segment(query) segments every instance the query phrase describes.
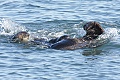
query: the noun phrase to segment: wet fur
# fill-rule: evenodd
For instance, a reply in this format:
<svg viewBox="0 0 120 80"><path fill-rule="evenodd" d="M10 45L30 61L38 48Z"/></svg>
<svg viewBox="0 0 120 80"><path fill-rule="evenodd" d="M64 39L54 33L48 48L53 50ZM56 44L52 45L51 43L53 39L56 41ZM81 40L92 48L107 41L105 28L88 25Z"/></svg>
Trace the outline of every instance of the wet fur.
<svg viewBox="0 0 120 80"><path fill-rule="evenodd" d="M98 38L98 36L102 34L104 31L100 25L99 23L95 22L89 22L87 23L83 26L83 27L86 32L86 35L81 38L76 38L72 39L68 38L70 39L65 39L56 43L54 43L51 47L51 48L56 49L69 49L69 50L81 48L90 47L90 44L92 44L92 40L93 41Z"/></svg>
<svg viewBox="0 0 120 80"><path fill-rule="evenodd" d="M11 42L27 42L29 38L29 34L25 31L20 31L22 32L19 32L11 37ZM26 40L25 41L25 39L26 39Z"/></svg>

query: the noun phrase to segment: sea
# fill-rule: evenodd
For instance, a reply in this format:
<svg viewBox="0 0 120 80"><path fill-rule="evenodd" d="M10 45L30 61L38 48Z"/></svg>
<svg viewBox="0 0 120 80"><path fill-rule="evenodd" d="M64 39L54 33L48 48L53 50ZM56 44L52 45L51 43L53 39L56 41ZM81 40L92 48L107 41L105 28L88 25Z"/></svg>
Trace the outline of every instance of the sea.
<svg viewBox="0 0 120 80"><path fill-rule="evenodd" d="M120 0L65 0L0 0L0 80L120 80ZM73 50L61 50L49 49L42 45L34 45L22 43L10 43L10 37L18 32L23 31L27 31L30 35L30 41L34 38L44 38L47 40L62 36L63 35L68 35L72 38L77 38L81 37L85 35L85 31L83 29L83 25L90 21L94 21L98 22L102 26L105 31L105 33L100 36L101 42L104 42L101 46L93 48L85 48Z"/></svg>

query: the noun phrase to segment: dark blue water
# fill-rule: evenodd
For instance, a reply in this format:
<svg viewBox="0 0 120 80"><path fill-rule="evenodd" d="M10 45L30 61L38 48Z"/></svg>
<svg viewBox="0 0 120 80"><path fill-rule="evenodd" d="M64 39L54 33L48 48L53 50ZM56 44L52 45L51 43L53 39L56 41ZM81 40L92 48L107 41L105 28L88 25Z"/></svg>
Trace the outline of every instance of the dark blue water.
<svg viewBox="0 0 120 80"><path fill-rule="evenodd" d="M90 1L84 0L0 0L0 80L119 80L120 78L120 34L119 36L120 30L120 0L88 0ZM33 46L35 45L30 45L15 43L9 43L9 37L15 33L22 31L27 31L31 34L30 39L33 39L34 37L50 39L56 37L66 34L72 37L82 37L85 33L82 27L87 21L96 21L100 23L105 30L105 34L100 36L99 39L104 42L104 41L109 39L109 41L103 45L99 47L95 48L90 48L74 50L71 51L67 50L60 50L48 49L44 48L45 47L41 45Z"/></svg>

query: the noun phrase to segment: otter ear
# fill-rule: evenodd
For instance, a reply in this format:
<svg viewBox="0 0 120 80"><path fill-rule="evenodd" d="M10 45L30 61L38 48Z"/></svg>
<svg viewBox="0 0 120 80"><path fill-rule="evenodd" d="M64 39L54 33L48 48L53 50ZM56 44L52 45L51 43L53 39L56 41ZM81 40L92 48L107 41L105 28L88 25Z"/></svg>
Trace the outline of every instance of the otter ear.
<svg viewBox="0 0 120 80"><path fill-rule="evenodd" d="M104 31L100 24L96 22L94 22L94 25L96 29L95 29L97 34L100 35L104 32Z"/></svg>

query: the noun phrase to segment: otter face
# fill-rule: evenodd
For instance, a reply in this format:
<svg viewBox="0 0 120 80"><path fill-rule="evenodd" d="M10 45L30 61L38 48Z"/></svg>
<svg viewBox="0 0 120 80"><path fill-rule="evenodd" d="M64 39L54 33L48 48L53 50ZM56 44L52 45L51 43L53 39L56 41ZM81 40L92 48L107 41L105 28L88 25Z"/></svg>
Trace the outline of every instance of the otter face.
<svg viewBox="0 0 120 80"><path fill-rule="evenodd" d="M104 32L103 28L101 27L99 23L92 21L94 22L89 22L84 25L83 27L86 32L86 35L84 37L89 40L95 39Z"/></svg>
<svg viewBox="0 0 120 80"><path fill-rule="evenodd" d="M97 35L101 35L104 31L102 28L99 23L95 22L89 22L87 23L83 26L83 27L87 34L88 35L93 35L93 34Z"/></svg>
<svg viewBox="0 0 120 80"><path fill-rule="evenodd" d="M29 34L27 32L23 31L21 32L20 32L16 34L11 38L13 42L27 42L29 39Z"/></svg>

